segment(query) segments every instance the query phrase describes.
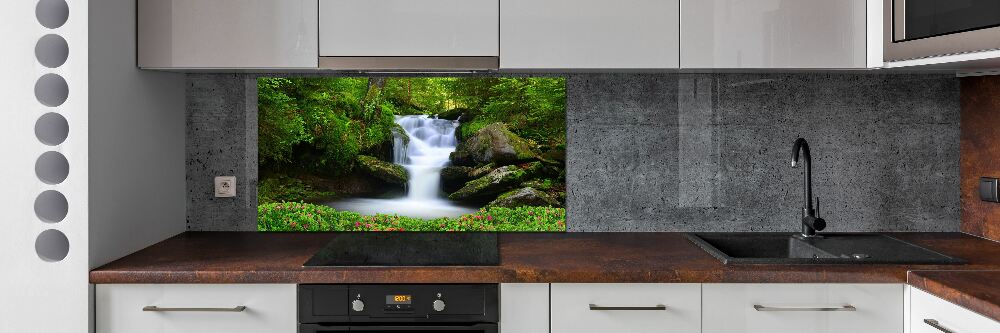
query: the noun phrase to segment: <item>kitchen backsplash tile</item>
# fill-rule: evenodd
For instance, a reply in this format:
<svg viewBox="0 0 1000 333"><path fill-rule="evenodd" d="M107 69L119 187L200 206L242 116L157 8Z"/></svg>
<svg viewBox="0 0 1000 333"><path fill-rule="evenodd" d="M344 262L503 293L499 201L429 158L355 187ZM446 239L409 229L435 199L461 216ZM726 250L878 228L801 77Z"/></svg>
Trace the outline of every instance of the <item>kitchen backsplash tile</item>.
<svg viewBox="0 0 1000 333"><path fill-rule="evenodd" d="M959 225L959 79L946 75L829 73L763 74L658 74L567 74L567 209L569 231L797 231L803 192L801 170L790 168L791 144L799 135L809 140L813 150L815 194L821 198L821 214L829 223L828 231L958 231ZM256 150L256 76L249 74L190 74L188 78L188 226L190 230L255 230ZM230 173L237 176L237 198L213 198L211 178Z"/></svg>

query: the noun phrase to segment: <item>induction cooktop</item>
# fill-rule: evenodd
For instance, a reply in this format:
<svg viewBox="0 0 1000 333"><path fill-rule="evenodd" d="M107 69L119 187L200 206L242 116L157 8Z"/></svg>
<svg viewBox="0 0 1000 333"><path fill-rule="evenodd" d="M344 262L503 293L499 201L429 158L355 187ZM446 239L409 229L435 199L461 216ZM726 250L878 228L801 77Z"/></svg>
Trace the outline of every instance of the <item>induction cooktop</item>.
<svg viewBox="0 0 1000 333"><path fill-rule="evenodd" d="M332 233L334 238L303 265L307 267L359 266L492 266L499 265L499 251L496 233L454 232L351 232L347 233Z"/></svg>

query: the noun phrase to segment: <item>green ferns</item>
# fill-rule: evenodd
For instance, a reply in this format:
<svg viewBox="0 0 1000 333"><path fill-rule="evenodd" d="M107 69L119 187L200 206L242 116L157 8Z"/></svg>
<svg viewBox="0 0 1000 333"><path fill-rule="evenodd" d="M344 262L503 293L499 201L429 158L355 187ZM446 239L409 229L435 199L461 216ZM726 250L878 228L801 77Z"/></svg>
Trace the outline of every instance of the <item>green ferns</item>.
<svg viewBox="0 0 1000 333"><path fill-rule="evenodd" d="M394 215L383 215L367 216L348 211L338 211L328 206L297 202L279 202L258 205L258 231L265 231L534 231L566 231L565 209L548 207L528 207L508 208L496 207L480 209L477 213L464 215L458 218L421 219Z"/></svg>

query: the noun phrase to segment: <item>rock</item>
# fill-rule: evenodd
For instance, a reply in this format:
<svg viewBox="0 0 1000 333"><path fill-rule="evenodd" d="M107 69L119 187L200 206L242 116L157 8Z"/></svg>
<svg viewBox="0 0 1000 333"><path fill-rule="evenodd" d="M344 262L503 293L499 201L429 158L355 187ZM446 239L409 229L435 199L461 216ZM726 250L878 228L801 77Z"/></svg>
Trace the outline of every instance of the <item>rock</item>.
<svg viewBox="0 0 1000 333"><path fill-rule="evenodd" d="M554 199L546 193L531 187L526 187L502 193L497 199L489 203L488 206L493 207L500 207L513 208L523 206L543 206L560 207L561 205Z"/></svg>
<svg viewBox="0 0 1000 333"><path fill-rule="evenodd" d="M471 176L471 172L475 169L474 168L462 166L449 166L441 169L441 176L442 188L447 192L453 192L463 187L465 183L478 177Z"/></svg>
<svg viewBox="0 0 1000 333"><path fill-rule="evenodd" d="M381 180L391 184L405 185L408 180L408 175L405 169L401 166L387 162L382 161L376 158L369 156L359 155L357 161L358 161L357 165L362 172Z"/></svg>
<svg viewBox="0 0 1000 333"><path fill-rule="evenodd" d="M531 177L541 169L541 163L536 162L523 166L508 165L494 170L484 176L468 182L459 190L449 195L449 199L456 200L482 199L482 198L498 194L509 190Z"/></svg>
<svg viewBox="0 0 1000 333"><path fill-rule="evenodd" d="M437 114L438 119L458 120L461 118L467 118L466 115L472 110L465 108L456 108L447 110ZM464 120L472 120L470 119L461 119Z"/></svg>
<svg viewBox="0 0 1000 333"><path fill-rule="evenodd" d="M482 177L482 176L487 174L495 169L495 165L491 163L484 165L473 169L469 174L472 178L477 178Z"/></svg>
<svg viewBox="0 0 1000 333"><path fill-rule="evenodd" d="M459 144L450 156L451 161L457 165L472 166L490 163L498 165L509 165L529 161L537 158L537 154L528 140L524 139L509 131L504 123L493 123L481 129L473 135Z"/></svg>

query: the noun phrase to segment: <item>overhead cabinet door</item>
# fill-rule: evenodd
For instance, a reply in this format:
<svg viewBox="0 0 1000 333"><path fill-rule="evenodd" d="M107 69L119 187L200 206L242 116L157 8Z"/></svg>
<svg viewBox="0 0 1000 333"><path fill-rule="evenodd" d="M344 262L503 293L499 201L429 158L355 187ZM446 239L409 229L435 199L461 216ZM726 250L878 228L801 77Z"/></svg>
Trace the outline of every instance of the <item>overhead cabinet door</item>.
<svg viewBox="0 0 1000 333"><path fill-rule="evenodd" d="M499 0L320 0L320 56L325 57L497 57L499 53Z"/></svg>
<svg viewBox="0 0 1000 333"><path fill-rule="evenodd" d="M861 0L681 0L681 68L867 68L868 35L867 24L867 1ZM881 29L871 33L879 43Z"/></svg>
<svg viewBox="0 0 1000 333"><path fill-rule="evenodd" d="M313 0L138 0L138 66L144 68L184 69L189 68L317 68L317 2Z"/></svg>
<svg viewBox="0 0 1000 333"><path fill-rule="evenodd" d="M678 67L679 45L679 0L504 0L501 4L501 68L510 69L658 69Z"/></svg>

